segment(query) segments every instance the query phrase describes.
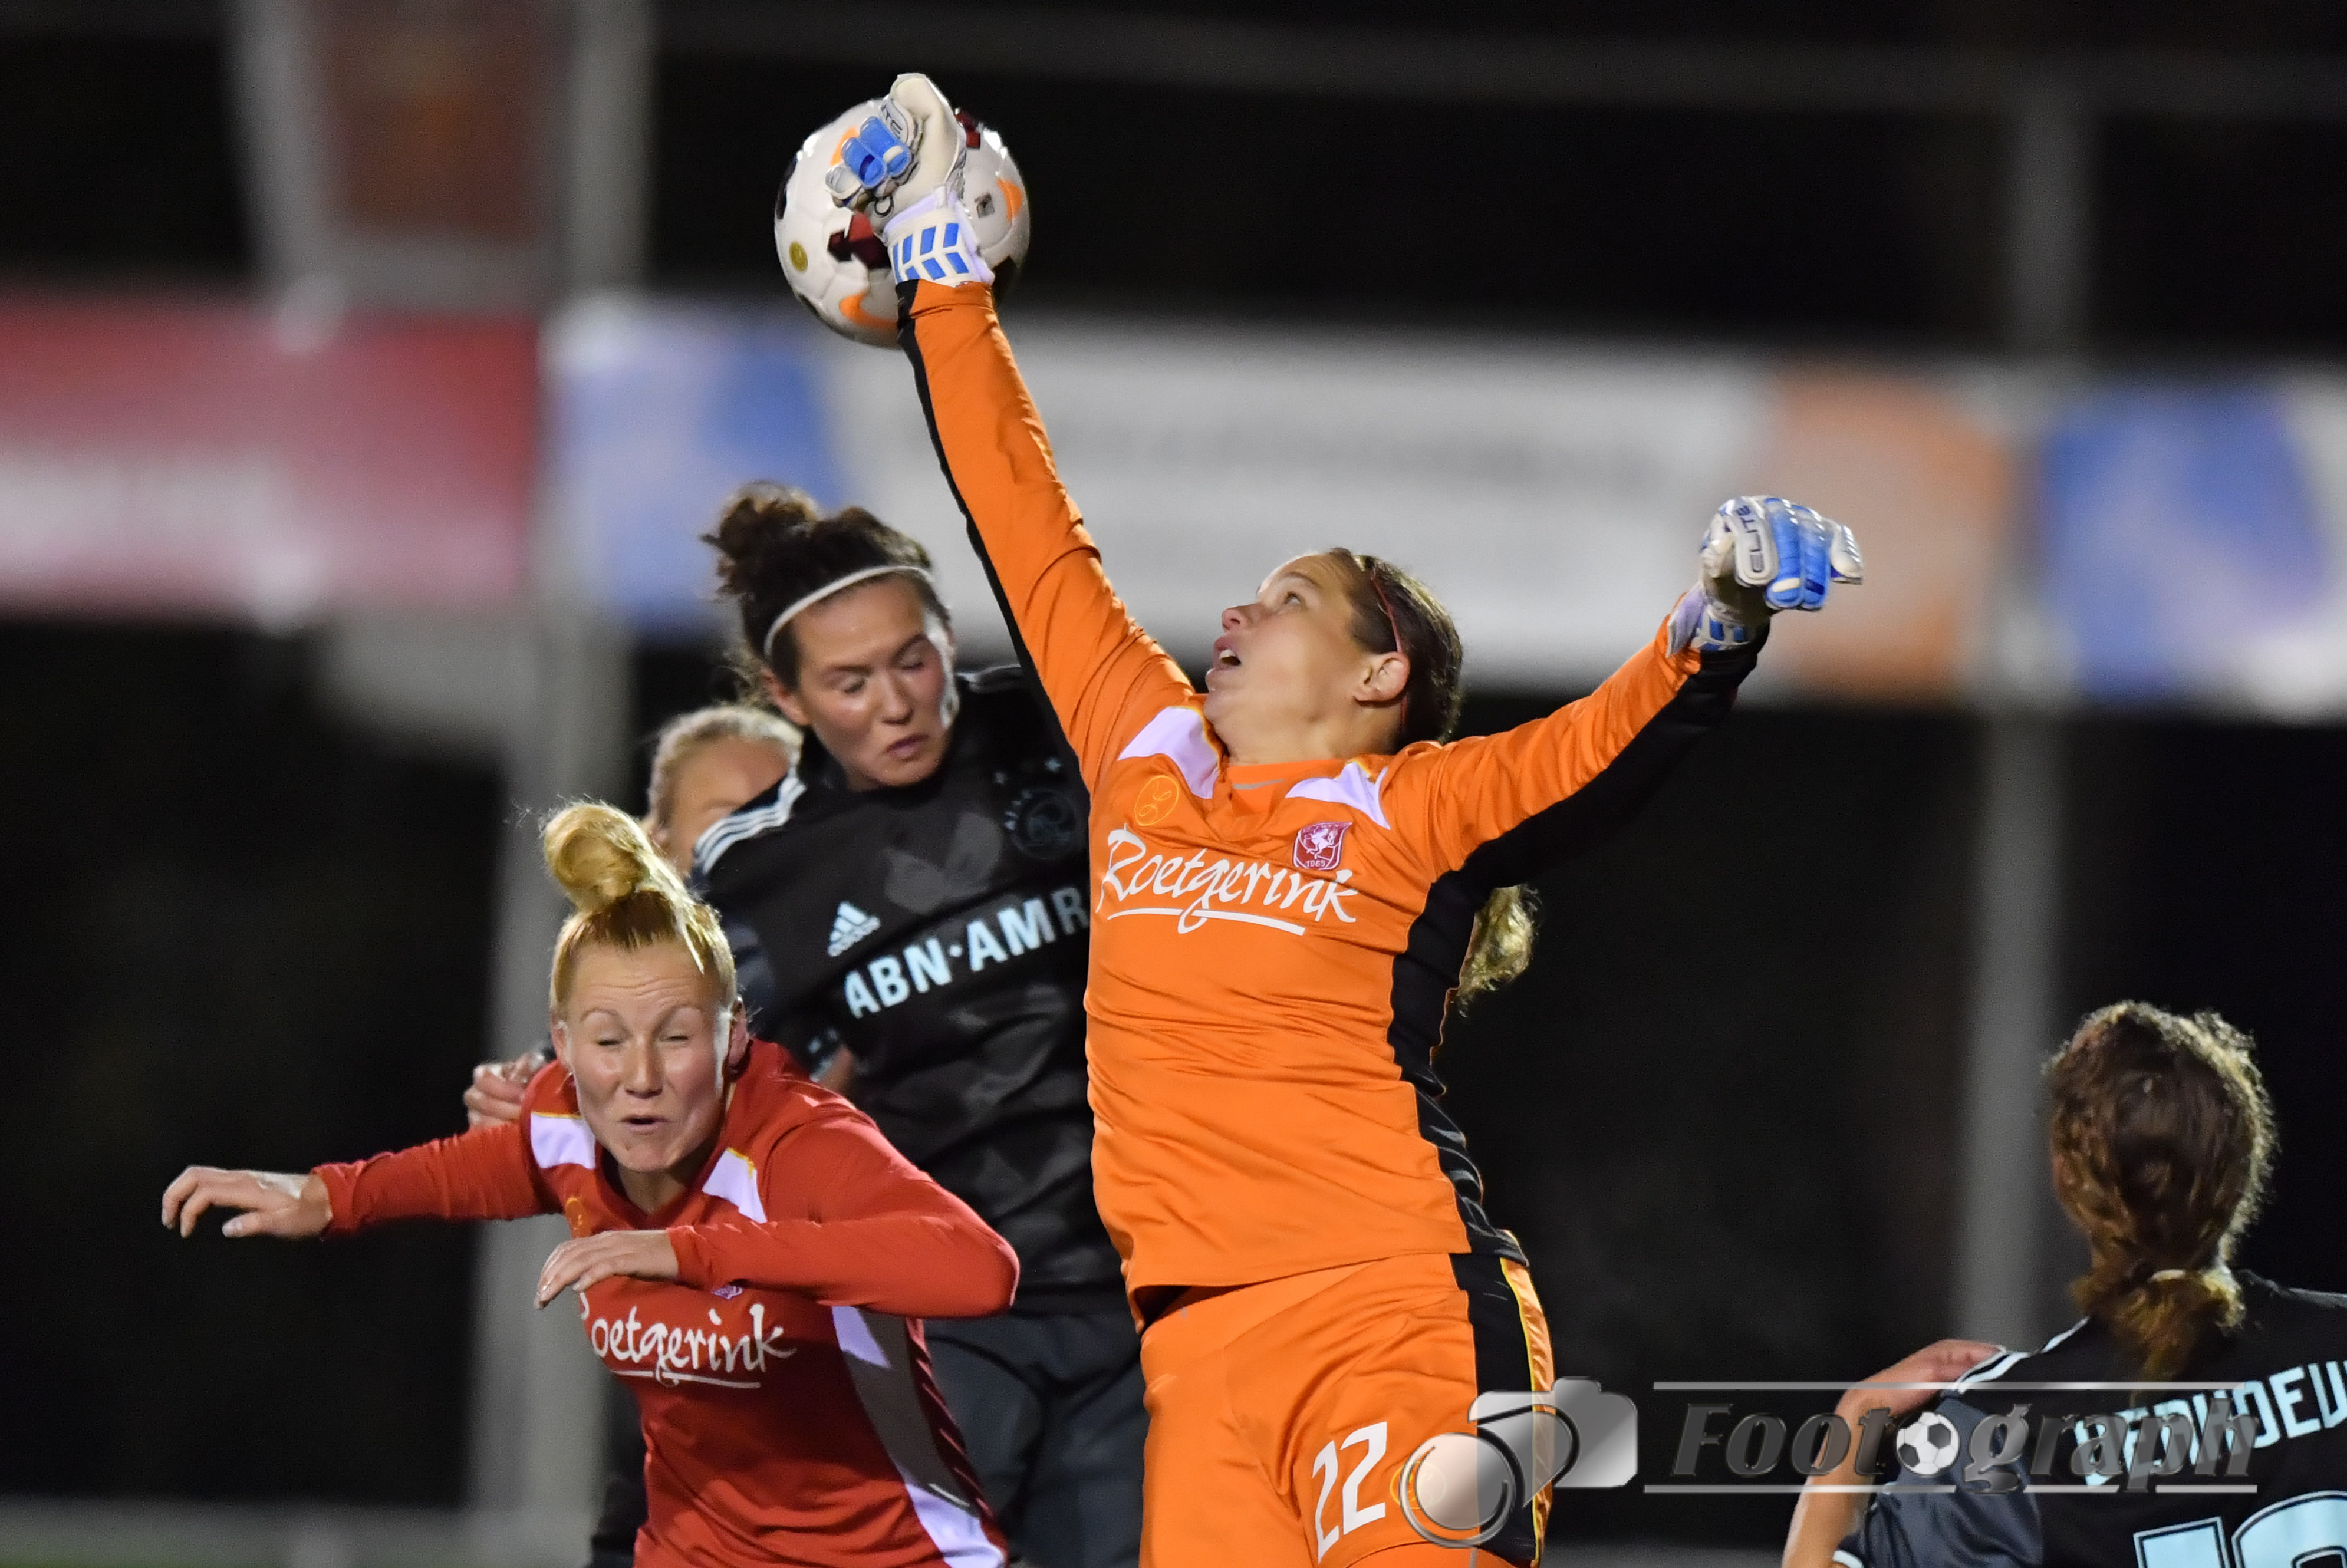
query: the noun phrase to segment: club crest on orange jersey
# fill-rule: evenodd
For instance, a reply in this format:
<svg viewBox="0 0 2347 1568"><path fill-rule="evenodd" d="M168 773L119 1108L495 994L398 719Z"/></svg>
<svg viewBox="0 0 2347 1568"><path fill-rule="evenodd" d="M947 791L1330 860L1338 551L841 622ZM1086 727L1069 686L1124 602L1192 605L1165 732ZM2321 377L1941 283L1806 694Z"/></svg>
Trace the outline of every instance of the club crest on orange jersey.
<svg viewBox="0 0 2347 1568"><path fill-rule="evenodd" d="M1344 840L1351 824L1337 821L1324 821L1312 824L1297 831L1293 843L1293 861L1297 869L1315 872L1328 872L1337 868L1342 858Z"/></svg>
<svg viewBox="0 0 2347 1568"><path fill-rule="evenodd" d="M1136 799L1133 813L1133 819L1143 826L1155 826L1172 814L1180 797L1179 787L1170 776L1161 774L1153 776L1143 784Z"/></svg>

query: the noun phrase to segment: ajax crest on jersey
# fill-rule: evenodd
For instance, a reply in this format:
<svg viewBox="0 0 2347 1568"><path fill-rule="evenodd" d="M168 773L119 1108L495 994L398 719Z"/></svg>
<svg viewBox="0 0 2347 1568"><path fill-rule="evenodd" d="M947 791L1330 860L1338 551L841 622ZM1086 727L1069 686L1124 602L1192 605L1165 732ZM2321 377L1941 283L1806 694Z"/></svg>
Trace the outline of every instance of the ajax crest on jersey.
<svg viewBox="0 0 2347 1568"><path fill-rule="evenodd" d="M866 214L839 205L825 180L860 127L879 111L881 99L861 103L810 136L798 151L778 193L774 222L777 252L791 290L825 325L861 343L887 347L896 344L897 297L886 246ZM995 273L997 294L1005 291L1026 257L1032 220L1024 179L999 134L965 114L955 117L965 145L950 179L976 232L979 252Z"/></svg>
<svg viewBox="0 0 2347 1568"><path fill-rule="evenodd" d="M1029 858L1052 862L1066 857L1081 845L1084 823L1083 815L1073 797L1057 785L1040 784L1025 788L1012 800L1004 814L1004 825L1014 845Z"/></svg>
<svg viewBox="0 0 2347 1568"><path fill-rule="evenodd" d="M1919 1476L1934 1476L1947 1470L1957 1459L1961 1444L1954 1426L1945 1416L1929 1410L1899 1430L1894 1451L1903 1468Z"/></svg>
<svg viewBox="0 0 2347 1568"><path fill-rule="evenodd" d="M1313 872L1328 872L1337 869L1342 858L1344 839L1350 825L1343 822L1325 821L1312 824L1297 831L1293 845L1293 861L1297 869Z"/></svg>

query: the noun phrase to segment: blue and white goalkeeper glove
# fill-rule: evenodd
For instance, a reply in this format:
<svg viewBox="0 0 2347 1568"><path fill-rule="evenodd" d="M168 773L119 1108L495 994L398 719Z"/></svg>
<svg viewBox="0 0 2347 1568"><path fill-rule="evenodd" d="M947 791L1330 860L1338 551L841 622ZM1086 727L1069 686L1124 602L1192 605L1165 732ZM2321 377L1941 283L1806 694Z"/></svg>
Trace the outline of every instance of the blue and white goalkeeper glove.
<svg viewBox="0 0 2347 1568"><path fill-rule="evenodd" d="M839 204L866 210L879 227L897 282L926 280L951 284L993 281L994 273L981 255L965 201L963 183L968 150L977 134L959 121L943 96L924 75L909 73L897 77L877 111L854 130L842 149L842 159L826 175L826 185Z"/></svg>
<svg viewBox="0 0 2347 1568"><path fill-rule="evenodd" d="M1773 497L1739 497L1723 505L1711 519L1702 545L1698 580L1674 611L1669 646L1674 654L1691 645L1702 652L1752 648L1764 637L1770 616L1782 610L1816 610L1823 606L1832 584L1862 582L1863 562L1852 531L1808 507Z"/></svg>

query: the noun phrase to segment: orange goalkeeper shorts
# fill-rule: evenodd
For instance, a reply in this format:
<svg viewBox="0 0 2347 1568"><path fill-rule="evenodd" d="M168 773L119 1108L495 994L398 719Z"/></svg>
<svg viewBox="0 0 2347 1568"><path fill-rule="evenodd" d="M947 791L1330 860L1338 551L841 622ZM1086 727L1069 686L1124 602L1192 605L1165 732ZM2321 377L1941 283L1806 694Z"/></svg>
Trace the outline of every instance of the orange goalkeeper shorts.
<svg viewBox="0 0 2347 1568"><path fill-rule="evenodd" d="M1468 1409L1481 1392L1548 1388L1554 1379L1546 1325L1527 1272L1516 1262L1484 1255L1411 1255L1218 1291L1189 1291L1144 1334L1142 1355L1150 1419L1145 1454L1142 1568L1337 1568L1383 1552L1389 1568L1423 1554L1429 1563L1464 1564L1463 1553L1423 1542L1405 1518L1395 1490L1401 1466L1427 1438L1468 1428ZM1524 1565L1538 1560L1546 1496L1528 1501L1478 1555Z"/></svg>

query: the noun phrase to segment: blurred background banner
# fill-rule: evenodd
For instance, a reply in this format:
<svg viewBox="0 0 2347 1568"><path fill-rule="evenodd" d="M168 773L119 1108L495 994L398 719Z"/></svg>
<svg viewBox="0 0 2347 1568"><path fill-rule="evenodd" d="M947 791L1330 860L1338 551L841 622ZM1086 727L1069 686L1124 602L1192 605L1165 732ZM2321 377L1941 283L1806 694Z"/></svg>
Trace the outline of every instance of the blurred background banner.
<svg viewBox="0 0 2347 1568"><path fill-rule="evenodd" d="M2012 580L2013 551L2024 534L2014 481L2028 461L2024 397L2013 376L1973 370L1925 374L1804 366L1773 377L1765 434L1740 480L1745 488L1793 497L1859 528L1871 590L1847 594L1831 617L1798 618L1780 628L1757 692L1778 692L1853 702L1949 702L1976 696L1992 665L1990 641L2006 624L1996 610Z"/></svg>
<svg viewBox="0 0 2347 1568"><path fill-rule="evenodd" d="M0 300L0 600L20 611L224 617L283 627L360 610L486 610L516 603L525 589L537 462L535 326L528 322L355 317L318 327L244 307L124 302L52 303Z"/></svg>
<svg viewBox="0 0 2347 1568"><path fill-rule="evenodd" d="M585 593L638 632L668 639L706 636L715 625L713 552L701 542L728 493L751 479L767 479L805 488L827 507L865 500L843 477L825 386L828 342L803 316L641 303L603 296L578 304L556 320L549 330L548 486L555 523Z"/></svg>
<svg viewBox="0 0 2347 1568"><path fill-rule="evenodd" d="M1690 550L1719 499L1737 492L1783 492L1865 522L1870 569L1899 590L1855 596L1850 617L1789 626L1758 693L1907 702L1963 702L1993 628L1992 598L2014 564L2017 387L1992 373L1775 367L1759 358L1425 334L1133 323L1049 317L1016 323L1017 349L1069 481L1129 606L1180 660L1202 662L1222 610L1281 559L1338 543L1389 557L1427 579L1460 621L1477 679L1512 686L1594 683L1644 641L1691 578ZM726 492L752 476L802 486L825 503L865 505L928 545L973 655L1006 658L1010 645L898 357L841 344L798 315L596 299L570 309L552 328L552 497L601 601L641 631L671 636L712 625L710 552L697 541Z"/></svg>
<svg viewBox="0 0 2347 1568"><path fill-rule="evenodd" d="M1583 682L1602 677L1644 641L1692 577L1691 550L1709 513L1751 463L1768 419L1768 375L1757 366L1722 355L1627 353L1402 333L1061 321L1016 322L1016 346L1062 469L1128 606L1180 661L1203 665L1225 606L1247 597L1283 559L1339 544L1386 557L1425 577L1459 620L1477 680ZM846 471L876 511L920 536L948 564L956 604L966 610L991 602L932 453L901 362L851 351L832 356Z"/></svg>
<svg viewBox="0 0 2347 1568"><path fill-rule="evenodd" d="M2080 695L2094 702L2194 705L2302 719L2347 712L2347 382L2297 380L2189 384L2120 384L2077 398L2060 408L2045 440L2040 474L2045 593Z"/></svg>
<svg viewBox="0 0 2347 1568"><path fill-rule="evenodd" d="M1512 686L1594 683L1644 639L1690 578L1689 549L1718 499L1734 493L1783 493L1862 524L1872 592L1850 594L1845 614L1785 623L1755 697L1969 705L2024 693L2034 702L2145 703L2295 719L2347 712L2347 379L2090 384L2050 396L2032 372L1983 364L1901 368L1427 334L1045 318L1016 321L1017 349L1068 479L1130 608L1182 661L1201 663L1221 611L1279 559L1338 542L1391 558L1425 577L1459 619L1479 680ZM843 345L798 314L597 297L569 309L551 328L549 495L597 602L645 635L689 637L718 627L704 532L727 492L752 477L798 485L824 503L865 505L929 546L972 656L1007 658L1010 645L898 356Z"/></svg>

